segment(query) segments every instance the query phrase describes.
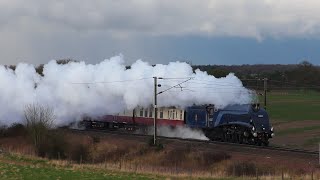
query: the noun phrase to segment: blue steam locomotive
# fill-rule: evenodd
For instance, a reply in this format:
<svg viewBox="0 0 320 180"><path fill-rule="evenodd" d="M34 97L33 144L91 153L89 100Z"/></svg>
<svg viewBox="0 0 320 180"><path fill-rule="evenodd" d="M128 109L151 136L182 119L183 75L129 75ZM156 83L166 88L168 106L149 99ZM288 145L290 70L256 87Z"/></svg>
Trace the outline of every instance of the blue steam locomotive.
<svg viewBox="0 0 320 180"><path fill-rule="evenodd" d="M202 129L206 136L211 140L216 140L232 142L237 143L243 143L261 145L269 145L269 138L272 138L274 135L274 129L270 124L268 115L265 109L260 108L259 104L255 104L251 105L247 104L245 105L230 105L222 109L216 109L213 105L205 106L194 106L186 108L186 113L185 124L189 127L194 128L198 128Z"/></svg>

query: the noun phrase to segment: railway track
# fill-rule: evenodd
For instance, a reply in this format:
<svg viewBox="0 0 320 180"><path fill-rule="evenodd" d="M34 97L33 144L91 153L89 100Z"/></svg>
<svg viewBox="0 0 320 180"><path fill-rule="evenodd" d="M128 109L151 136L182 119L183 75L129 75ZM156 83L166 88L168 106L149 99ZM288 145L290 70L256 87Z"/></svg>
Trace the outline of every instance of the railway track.
<svg viewBox="0 0 320 180"><path fill-rule="evenodd" d="M311 151L302 149L288 148L273 145L265 146L260 146L245 144L240 144L228 142L213 141L194 139L187 139L175 137L172 137L158 136L158 139L163 140L172 140L190 142L206 144L210 144L226 146L230 146L238 148L247 148L253 150L266 150L284 152L288 152L302 154L317 156L319 156L320 154L318 151ZM92 133L99 134L103 136L107 134L119 135L128 136L147 137L153 137L153 135L140 134L134 133L130 133L121 131L103 130L97 130L93 129L89 130L71 129L67 129L67 130L72 132L83 133L83 132L88 133Z"/></svg>

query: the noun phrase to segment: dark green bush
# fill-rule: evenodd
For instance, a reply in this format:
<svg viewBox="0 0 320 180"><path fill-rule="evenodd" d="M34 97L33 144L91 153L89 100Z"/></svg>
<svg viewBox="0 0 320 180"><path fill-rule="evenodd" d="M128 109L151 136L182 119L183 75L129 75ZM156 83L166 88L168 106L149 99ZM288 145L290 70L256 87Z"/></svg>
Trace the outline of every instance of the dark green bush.
<svg viewBox="0 0 320 180"><path fill-rule="evenodd" d="M64 138L63 134L58 132L51 132L46 135L46 141L43 141L39 146L37 150L39 156L42 157L46 157L52 159L63 159L67 158L66 151L67 153L68 148L68 144Z"/></svg>
<svg viewBox="0 0 320 180"><path fill-rule="evenodd" d="M27 135L27 131L26 127L23 124L15 123L13 124L9 127L7 128L6 132L7 136L12 137L19 136L23 136Z"/></svg>
<svg viewBox="0 0 320 180"><path fill-rule="evenodd" d="M1 127L0 125L0 137L5 137L6 135L7 126L2 125Z"/></svg>

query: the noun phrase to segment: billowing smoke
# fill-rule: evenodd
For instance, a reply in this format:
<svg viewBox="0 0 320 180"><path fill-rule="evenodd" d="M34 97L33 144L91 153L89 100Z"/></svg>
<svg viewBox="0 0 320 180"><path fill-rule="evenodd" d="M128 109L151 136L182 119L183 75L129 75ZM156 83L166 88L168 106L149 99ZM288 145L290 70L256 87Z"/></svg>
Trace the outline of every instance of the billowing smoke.
<svg viewBox="0 0 320 180"><path fill-rule="evenodd" d="M237 104L250 103L251 99L251 92L243 87L242 83L233 73L223 78L217 78L199 70L193 71L191 66L183 62L172 62L167 65L158 64L154 66L140 60L132 64L128 70L121 55L102 61L101 63L93 65L82 62L72 62L68 64L62 65L57 64L56 61L51 61L44 66L43 72L44 76L37 74L33 65L21 63L17 65L15 71L0 65L0 123L7 125L14 123L23 121L23 113L24 109L27 104L36 103L54 108L54 111L57 118L56 125L64 125L78 119L85 114L93 116L116 113L126 109L132 109L137 106L148 106L153 103L154 87L154 82L152 77L156 76L165 78L158 80L159 87L158 92L165 91L158 95L158 102L159 106L174 106L185 107L194 104L214 104L219 107L222 107L229 104ZM179 85L182 81L187 81Z"/></svg>
<svg viewBox="0 0 320 180"><path fill-rule="evenodd" d="M179 126L175 128L173 128L166 126L161 126L157 128L157 135L167 137L174 137L186 139L196 139L205 140L209 140L203 133L201 130L194 129L188 128L190 127ZM153 132L153 128L149 128L148 133L149 135L153 135L154 131Z"/></svg>

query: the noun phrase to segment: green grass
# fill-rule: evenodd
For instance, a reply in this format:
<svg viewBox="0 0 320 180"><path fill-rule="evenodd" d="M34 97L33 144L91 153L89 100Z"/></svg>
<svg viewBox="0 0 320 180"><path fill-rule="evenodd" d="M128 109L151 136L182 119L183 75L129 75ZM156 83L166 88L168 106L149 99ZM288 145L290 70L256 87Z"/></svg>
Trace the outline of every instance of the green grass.
<svg viewBox="0 0 320 180"><path fill-rule="evenodd" d="M225 180L256 179L255 175L251 177L246 176L234 177L230 177L202 178L197 176L193 177L187 176L169 176L159 175L155 172L156 173L138 173L128 172L113 170L101 169L101 166L97 167L89 165L85 165L81 166L72 164L68 165L67 166L56 162L54 164L52 161L35 157L7 154L0 154L0 180L21 179L30 180L39 179L44 180L49 179L70 180L74 179L78 180L87 179L93 180L106 179L110 180L133 179L143 180L148 179L203 179L201 180L214 179ZM274 179L278 176L269 176L270 179Z"/></svg>
<svg viewBox="0 0 320 180"><path fill-rule="evenodd" d="M286 94L281 94L277 92L272 91L267 94L267 110L270 116L271 120L279 122L297 121L302 120L320 120L320 92L309 91L305 92L301 91L287 91ZM263 97L261 97L260 101L263 106Z"/></svg>
<svg viewBox="0 0 320 180"><path fill-rule="evenodd" d="M267 110L269 112L271 120L272 119L273 119L285 121L289 121L308 120L320 120L320 103L316 104L313 104L305 102L289 102L291 103L286 102L283 102L279 103L269 103L269 107L268 105Z"/></svg>
<svg viewBox="0 0 320 180"><path fill-rule="evenodd" d="M126 172L120 172L108 170L88 168L78 169L80 168L72 168L72 166L61 166L50 163L50 161L45 159L35 158L24 156L12 154L7 154L3 155L0 155L0 179L24 179L28 180L39 179L78 179L115 179L119 180L124 179L139 179L143 180L148 179L165 179L164 177L156 175L148 174L141 174Z"/></svg>
<svg viewBox="0 0 320 180"><path fill-rule="evenodd" d="M43 159L29 158L25 156L22 156L14 154L6 154L5 157L5 159L15 161L22 162L35 165L39 164L44 165L46 165L48 162L48 160Z"/></svg>
<svg viewBox="0 0 320 180"><path fill-rule="evenodd" d="M119 180L120 179L142 179L140 180L147 179L165 179L163 178L159 178L151 176L147 176L136 174L130 173L110 172L112 171L100 172L94 171L78 170L49 167L43 167L28 165L24 165L8 164L0 162L0 175L1 173L0 179L24 179L28 180L39 179L92 179L111 179L109 180L115 179Z"/></svg>
<svg viewBox="0 0 320 180"><path fill-rule="evenodd" d="M119 180L136 179L140 180L155 179L167 179L167 177L163 175L147 173L140 173L128 172L113 170L103 169L100 167L89 166L84 164L83 166L74 166L73 164L65 165L60 165L53 163L49 160L33 157L24 156L12 154L0 154L0 180L20 179L31 180L37 179L46 180L56 179L63 180L70 180L74 179L78 180L87 179L100 180L98 179ZM186 177L170 177L169 175L169 179L214 179L212 178ZM219 179L224 179L228 180L239 179L234 177L228 177L226 178L216 178Z"/></svg>

